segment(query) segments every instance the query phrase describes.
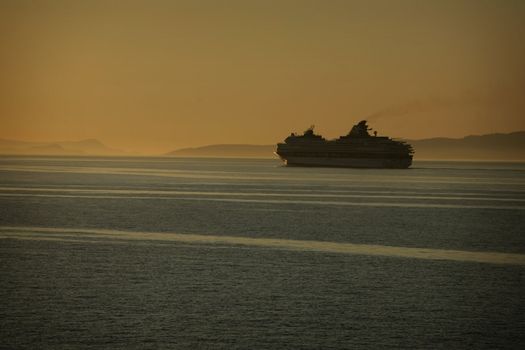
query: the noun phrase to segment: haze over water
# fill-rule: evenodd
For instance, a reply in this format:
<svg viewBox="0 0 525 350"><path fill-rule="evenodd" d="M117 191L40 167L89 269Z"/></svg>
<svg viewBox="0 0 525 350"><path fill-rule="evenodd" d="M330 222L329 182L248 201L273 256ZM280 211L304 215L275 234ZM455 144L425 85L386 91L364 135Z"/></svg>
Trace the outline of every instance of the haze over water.
<svg viewBox="0 0 525 350"><path fill-rule="evenodd" d="M524 163L416 162L409 170L285 168L276 160L235 159L50 157L1 157L0 162L0 337L5 348L222 348L227 349L366 348L520 348L525 343L525 237L523 233L525 205Z"/></svg>

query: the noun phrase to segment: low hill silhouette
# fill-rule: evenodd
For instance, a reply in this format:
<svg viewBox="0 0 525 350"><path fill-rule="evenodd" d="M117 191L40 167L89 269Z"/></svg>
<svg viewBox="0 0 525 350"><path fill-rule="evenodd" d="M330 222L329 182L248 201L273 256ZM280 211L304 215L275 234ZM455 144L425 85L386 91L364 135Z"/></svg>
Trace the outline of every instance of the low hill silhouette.
<svg viewBox="0 0 525 350"><path fill-rule="evenodd" d="M179 149L169 153L166 155L172 156L195 157L235 157L258 158L273 158L275 149L275 145L261 145L239 144L218 144L216 145L211 145L199 147Z"/></svg>
<svg viewBox="0 0 525 350"><path fill-rule="evenodd" d="M525 131L520 131L506 134L501 133L482 135L473 135L458 139L448 138L435 138L419 140L406 140L413 145L416 152L416 157L420 159L462 159L485 160L525 160Z"/></svg>
<svg viewBox="0 0 525 350"><path fill-rule="evenodd" d="M123 155L125 152L111 148L105 145L98 140L94 139L88 139L77 141L51 142L28 142L24 141L0 139L0 154L15 155Z"/></svg>
<svg viewBox="0 0 525 350"><path fill-rule="evenodd" d="M482 135L473 135L460 138L435 138L416 140L404 140L413 145L415 152L415 159L458 160L525 160L525 130L506 134L501 133ZM229 157L272 158L278 157L273 153L277 146L270 145L229 144L217 144L191 148L184 148L169 152L167 156L192 157Z"/></svg>

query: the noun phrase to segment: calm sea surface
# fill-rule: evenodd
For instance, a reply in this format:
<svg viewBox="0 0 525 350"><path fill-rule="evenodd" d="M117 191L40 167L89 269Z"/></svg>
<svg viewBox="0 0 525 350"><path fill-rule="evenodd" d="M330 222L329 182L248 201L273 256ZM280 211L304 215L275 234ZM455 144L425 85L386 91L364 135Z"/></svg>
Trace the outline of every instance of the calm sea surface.
<svg viewBox="0 0 525 350"><path fill-rule="evenodd" d="M278 160L216 159L25 157L0 157L0 348L12 349L189 348L237 349L474 348L525 348L525 163L417 162L409 170L374 170L282 167Z"/></svg>

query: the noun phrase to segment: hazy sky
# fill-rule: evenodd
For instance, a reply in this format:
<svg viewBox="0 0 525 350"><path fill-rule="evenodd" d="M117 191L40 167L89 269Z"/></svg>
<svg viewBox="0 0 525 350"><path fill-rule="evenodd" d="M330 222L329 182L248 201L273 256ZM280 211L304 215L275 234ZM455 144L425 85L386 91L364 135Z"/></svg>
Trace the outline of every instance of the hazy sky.
<svg viewBox="0 0 525 350"><path fill-rule="evenodd" d="M0 5L0 138L42 141L52 141L97 138L113 147L148 153L162 153L181 147L220 143L270 144L281 140L292 131L302 131L313 123L324 136L334 137L347 132L355 122L369 116L370 124L382 134L407 138L442 136L458 137L471 134L525 130L525 1L477 0L291 1L280 0L202 1L45 1L1 0Z"/></svg>

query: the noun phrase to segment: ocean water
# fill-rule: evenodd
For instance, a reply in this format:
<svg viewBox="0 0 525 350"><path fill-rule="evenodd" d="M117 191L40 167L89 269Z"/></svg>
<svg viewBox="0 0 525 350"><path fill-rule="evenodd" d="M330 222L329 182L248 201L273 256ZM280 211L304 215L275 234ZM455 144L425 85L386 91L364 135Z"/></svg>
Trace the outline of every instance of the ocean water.
<svg viewBox="0 0 525 350"><path fill-rule="evenodd" d="M236 159L49 157L5 157L0 157L0 349L143 349L147 348L254 349L454 348L523 349L525 344L525 163L435 162L416 161L411 170L374 170L282 167L278 160Z"/></svg>

